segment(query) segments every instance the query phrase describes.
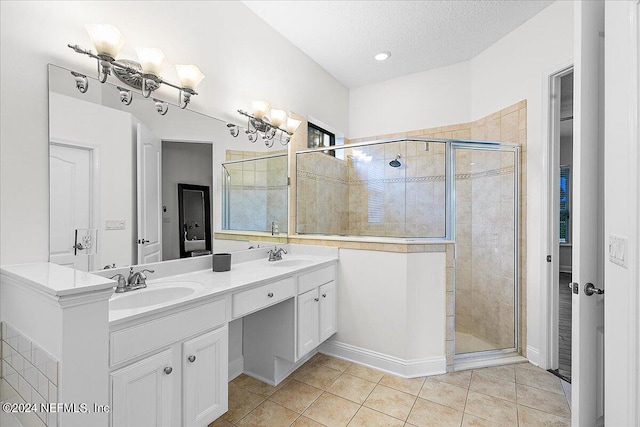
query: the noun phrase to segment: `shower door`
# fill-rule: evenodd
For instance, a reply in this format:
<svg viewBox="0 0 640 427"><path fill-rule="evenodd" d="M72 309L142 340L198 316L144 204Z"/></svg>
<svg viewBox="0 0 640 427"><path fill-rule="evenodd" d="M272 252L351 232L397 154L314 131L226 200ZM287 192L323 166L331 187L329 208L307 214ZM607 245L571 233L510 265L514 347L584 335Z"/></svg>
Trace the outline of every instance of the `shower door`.
<svg viewBox="0 0 640 427"><path fill-rule="evenodd" d="M453 176L452 201L455 218L453 231L456 244L455 279L455 346L456 360L490 356L493 352L497 357L515 352L518 347L518 280L518 147L499 143L453 143L451 161Z"/></svg>

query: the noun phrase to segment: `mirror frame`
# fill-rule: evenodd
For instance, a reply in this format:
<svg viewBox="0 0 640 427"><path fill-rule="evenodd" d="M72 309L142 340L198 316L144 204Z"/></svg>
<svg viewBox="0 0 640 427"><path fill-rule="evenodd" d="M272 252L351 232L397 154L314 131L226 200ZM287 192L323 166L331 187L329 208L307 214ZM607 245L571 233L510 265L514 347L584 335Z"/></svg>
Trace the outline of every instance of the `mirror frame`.
<svg viewBox="0 0 640 427"><path fill-rule="evenodd" d="M204 204L206 208L204 209L205 235L206 245L205 249L211 252L212 250L211 216L210 191L210 187L199 185L178 183L178 213L179 217L178 226L179 226L180 258L184 258L189 255L185 249L184 230L184 201L183 194L184 190L202 191L204 195Z"/></svg>

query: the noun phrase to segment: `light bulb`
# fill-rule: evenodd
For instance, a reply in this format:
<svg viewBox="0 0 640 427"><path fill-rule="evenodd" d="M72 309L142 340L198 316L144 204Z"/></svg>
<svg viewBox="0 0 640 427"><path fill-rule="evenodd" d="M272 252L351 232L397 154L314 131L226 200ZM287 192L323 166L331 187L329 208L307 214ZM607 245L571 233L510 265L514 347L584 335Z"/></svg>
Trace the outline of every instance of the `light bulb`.
<svg viewBox="0 0 640 427"><path fill-rule="evenodd" d="M106 24L87 24L85 27L91 38L95 49L98 55L105 55L115 59L125 42L125 39L120 32L115 26Z"/></svg>
<svg viewBox="0 0 640 427"><path fill-rule="evenodd" d="M287 118L287 114L286 111L282 110L271 109L271 124L275 127L279 127L284 123Z"/></svg>
<svg viewBox="0 0 640 427"><path fill-rule="evenodd" d="M166 58L162 50L155 48L138 48L136 51L139 60L144 74L151 74L158 77L167 64Z"/></svg>
<svg viewBox="0 0 640 427"><path fill-rule="evenodd" d="M270 106L269 102L267 101L257 101L253 100L255 101L251 101L253 113L253 116L258 119L263 119L265 115L269 112Z"/></svg>
<svg viewBox="0 0 640 427"><path fill-rule="evenodd" d="M204 75L196 65L175 65L179 81L182 88L195 89L204 78Z"/></svg>
<svg viewBox="0 0 640 427"><path fill-rule="evenodd" d="M288 117L287 120L286 128L287 132L291 134L295 132L300 125L301 121Z"/></svg>

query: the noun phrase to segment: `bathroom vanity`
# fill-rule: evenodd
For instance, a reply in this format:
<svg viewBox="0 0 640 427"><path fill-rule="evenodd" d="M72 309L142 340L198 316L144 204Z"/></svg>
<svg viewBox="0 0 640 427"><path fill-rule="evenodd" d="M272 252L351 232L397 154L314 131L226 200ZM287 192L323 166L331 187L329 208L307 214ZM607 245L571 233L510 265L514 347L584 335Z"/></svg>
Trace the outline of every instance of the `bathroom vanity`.
<svg viewBox="0 0 640 427"><path fill-rule="evenodd" d="M60 413L56 423L61 425L162 426L206 426L227 411L229 321L242 318L243 335L244 373L275 386L313 355L319 344L337 332L337 314L336 281L337 251L325 250L322 255L293 251L296 255L285 256L282 261L268 262L262 249L235 255L231 270L223 273L210 271L210 257L172 261L137 267L155 269L145 289L112 295L113 281L92 274L82 273L52 264L8 267L2 269L3 298L9 296L20 305L28 306L48 293L50 304L68 299L86 299L87 303L75 305L73 323L77 326L86 325L96 330L95 335L87 331L84 338L73 335L50 347L43 333L29 327L33 321L7 309L3 321L49 352L59 363L57 402L65 402L73 396L74 402L109 405L109 413ZM66 323L57 324L56 315L47 321L48 312L41 312L41 325L53 322L56 329L64 338ZM59 277L57 287L47 282L52 272ZM61 282L75 277L73 286L64 286ZM70 309L69 304L60 304L60 313ZM113 275L119 270L98 273ZM33 270L42 270L35 278Z"/></svg>

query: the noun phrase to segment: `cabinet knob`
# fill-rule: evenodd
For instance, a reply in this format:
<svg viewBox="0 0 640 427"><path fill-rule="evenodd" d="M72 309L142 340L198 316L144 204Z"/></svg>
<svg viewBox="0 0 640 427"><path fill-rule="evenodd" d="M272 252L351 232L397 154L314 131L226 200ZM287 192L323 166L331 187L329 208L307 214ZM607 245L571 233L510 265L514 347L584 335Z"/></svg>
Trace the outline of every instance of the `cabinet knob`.
<svg viewBox="0 0 640 427"><path fill-rule="evenodd" d="M314 298L314 301L317 302L319 301L319 298Z"/></svg>
<svg viewBox="0 0 640 427"><path fill-rule="evenodd" d="M321 297L326 298L327 297L326 293L321 295L323 296Z"/></svg>
<svg viewBox="0 0 640 427"><path fill-rule="evenodd" d="M188 361L192 363L195 362L196 358L196 356L195 355L191 355L187 357Z"/></svg>
<svg viewBox="0 0 640 427"><path fill-rule="evenodd" d="M269 298L272 298L274 294L271 292L269 292L268 295Z"/></svg>
<svg viewBox="0 0 640 427"><path fill-rule="evenodd" d="M173 370L172 367L169 366L164 368L164 373L168 375L172 373Z"/></svg>

